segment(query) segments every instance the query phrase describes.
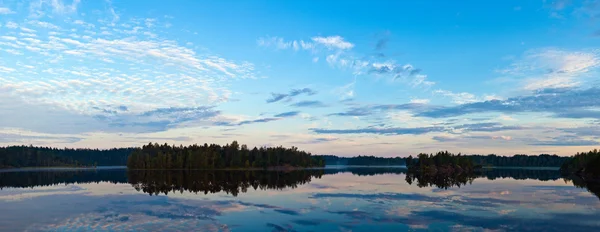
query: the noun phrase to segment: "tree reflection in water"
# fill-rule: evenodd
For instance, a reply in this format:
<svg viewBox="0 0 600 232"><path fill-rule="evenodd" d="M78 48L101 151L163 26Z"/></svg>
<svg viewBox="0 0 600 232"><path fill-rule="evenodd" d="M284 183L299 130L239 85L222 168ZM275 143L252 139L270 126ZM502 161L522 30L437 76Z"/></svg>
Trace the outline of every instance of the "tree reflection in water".
<svg viewBox="0 0 600 232"><path fill-rule="evenodd" d="M308 183L314 178L320 178L323 174L323 170L302 170L286 172L270 171L227 171L223 170L213 171L201 171L197 170L189 171L185 170L173 171L160 171L156 170L144 171L135 170L133 171L128 171L128 181L136 190L145 192L151 195L156 195L163 193L166 195L171 192L182 192L205 193L203 194L223 192L236 196L240 193L245 193L250 188L257 190L262 190L271 189L282 190L288 188L295 188L300 185Z"/></svg>
<svg viewBox="0 0 600 232"><path fill-rule="evenodd" d="M434 187L443 188L460 187L477 182L477 178L486 178L492 180L500 178L510 178L520 180L530 179L544 181L558 180L562 178L567 182L572 182L575 186L586 189L600 198L600 184L596 183L586 182L575 176L563 178L558 170L538 169L485 169L478 173L447 176L423 176L416 173L408 173L406 168L346 167L344 168L310 169L285 172L277 171L230 171L220 170L206 171L192 170L188 171L180 170L163 170L129 171L125 169L95 170L56 170L34 171L0 171L0 189L9 188L30 188L47 186L107 182L118 184L130 184L137 190L152 195L167 194L173 192L215 193L222 192L236 196L241 193L245 193L250 189L261 190L274 189L279 190L298 187L324 175L332 175L346 173L361 176L396 175L406 175L405 180L409 185L415 183L420 187Z"/></svg>

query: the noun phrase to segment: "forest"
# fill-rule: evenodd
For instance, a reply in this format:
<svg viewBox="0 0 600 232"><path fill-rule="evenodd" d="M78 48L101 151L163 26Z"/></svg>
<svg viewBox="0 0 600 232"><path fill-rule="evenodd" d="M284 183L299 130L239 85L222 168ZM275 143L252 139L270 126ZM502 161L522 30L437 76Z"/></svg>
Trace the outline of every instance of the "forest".
<svg viewBox="0 0 600 232"><path fill-rule="evenodd" d="M364 166L400 166L405 165L405 159L400 157L390 157L392 158L369 156L363 156L361 155L353 157L342 157L331 155L321 155L327 165L341 165Z"/></svg>
<svg viewBox="0 0 600 232"><path fill-rule="evenodd" d="M64 149L45 147L21 146L10 146L8 147L0 147L0 168L40 167L83 167L106 166L122 166L126 164L127 158L135 148L116 148L104 150L96 149L74 149L64 148Z"/></svg>
<svg viewBox="0 0 600 232"><path fill-rule="evenodd" d="M457 155L450 153L447 151L441 151L435 154L430 154L420 153L415 160L412 156L406 157L406 166L408 167L409 171L418 172L422 174L441 175L447 175L455 173L470 173L477 169L479 165L475 165L470 158L459 153Z"/></svg>
<svg viewBox="0 0 600 232"><path fill-rule="evenodd" d="M0 168L45 167L84 167L107 166L128 166L132 168L180 169L247 168L263 168L287 166L296 167L320 167L324 165L381 166L398 166L405 165L408 158L396 157L389 158L370 156L342 157L331 155L314 155L301 151L294 147L290 148L276 147L268 148L264 147L251 149L234 141L230 144L223 146L211 144L184 146L150 144L135 148L89 149L54 148L48 147L18 146L0 147ZM585 170L591 175L598 175L597 165L600 161L592 157L598 157L598 151L592 151L577 154L574 158L543 154L539 155L516 155L512 156L484 155L460 155L471 160L472 165L480 165L484 167L562 167L563 172L574 172L578 170L583 170L585 166L591 166ZM411 162L416 162L420 156L412 158Z"/></svg>
<svg viewBox="0 0 600 232"><path fill-rule="evenodd" d="M321 167L325 166L325 162L321 157L313 156L309 153L299 150L295 147L290 148L278 147L265 147L249 149L246 145L239 145L237 141L233 141L232 143L221 146L217 144L211 144L184 146L171 146L167 144L161 145L151 143L133 151L129 157L127 163L127 167L133 169L224 169L261 168L265 169L274 167L281 168L304 167Z"/></svg>
<svg viewBox="0 0 600 232"><path fill-rule="evenodd" d="M560 171L565 175L574 174L582 178L589 180L600 180L600 152L596 149L588 152L578 153L574 156L570 158L561 166Z"/></svg>
<svg viewBox="0 0 600 232"><path fill-rule="evenodd" d="M569 159L569 157L563 157L555 155L542 154L538 155L524 155L504 156L500 156L493 154L488 155L469 155L468 157L475 163L483 166L504 167L560 167L563 163Z"/></svg>

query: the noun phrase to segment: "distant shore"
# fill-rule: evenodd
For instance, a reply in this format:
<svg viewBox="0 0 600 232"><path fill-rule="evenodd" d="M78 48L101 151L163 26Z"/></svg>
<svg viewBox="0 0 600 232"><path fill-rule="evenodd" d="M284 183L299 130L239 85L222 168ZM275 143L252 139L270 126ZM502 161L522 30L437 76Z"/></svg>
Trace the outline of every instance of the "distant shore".
<svg viewBox="0 0 600 232"><path fill-rule="evenodd" d="M328 165L324 167L269 167L265 169L263 168L233 168L211 169L130 169L136 171L154 170L159 171L179 171L183 170L200 171L286 171L309 170L334 169L359 168L392 168L407 169L407 166L391 165ZM99 170L122 169L128 169L126 166L108 166L86 167L75 167L64 166L60 167L32 167L8 168L0 169L0 172L9 172L32 171L66 171L89 170ZM491 169L516 169L539 170L558 170L558 167L501 167L483 167L482 170Z"/></svg>
<svg viewBox="0 0 600 232"><path fill-rule="evenodd" d="M0 169L0 172L9 172L30 171L51 171L70 170L97 170L118 169L125 169L128 167L124 166L108 166L86 167L78 167L62 166L58 166L56 167L30 167L8 168L4 168Z"/></svg>

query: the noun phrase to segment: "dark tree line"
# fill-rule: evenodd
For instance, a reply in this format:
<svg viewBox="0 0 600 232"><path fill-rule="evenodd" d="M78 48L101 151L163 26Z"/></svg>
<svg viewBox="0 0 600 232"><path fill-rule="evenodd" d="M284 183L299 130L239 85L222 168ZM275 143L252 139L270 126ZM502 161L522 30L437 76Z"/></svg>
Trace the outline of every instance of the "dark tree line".
<svg viewBox="0 0 600 232"><path fill-rule="evenodd" d="M488 155L461 155L467 157L475 164L484 166L503 167L560 167L563 163L569 159L569 157L560 157L562 156L544 154L538 155L524 155L504 156L500 156L493 154ZM399 157L389 158L369 156L347 157L340 157L332 155L322 155L327 165L346 165L371 166L405 165L407 158L403 158Z"/></svg>
<svg viewBox="0 0 600 232"><path fill-rule="evenodd" d="M313 156L309 153L299 150L295 147L290 148L278 147L265 147L249 149L246 145L239 145L237 141L231 142L233 143L222 146L215 144L211 144L184 146L171 146L167 144L161 145L151 143L133 151L129 157L127 163L127 168L138 169L213 169L236 168L259 168L280 167L321 167L325 165L324 160L320 157Z"/></svg>
<svg viewBox="0 0 600 232"><path fill-rule="evenodd" d="M405 165L405 159L400 157L390 157L392 158L369 156L343 157L340 157L332 155L321 155L327 165L341 165L364 166L398 166Z"/></svg>
<svg viewBox="0 0 600 232"><path fill-rule="evenodd" d="M570 174L574 174L578 175L583 178L600 180L600 151L596 150L596 149L588 152L578 153L574 156L566 161L561 167L561 173L566 175Z"/></svg>
<svg viewBox="0 0 600 232"><path fill-rule="evenodd" d="M475 163L483 166L504 167L560 167L563 163L569 159L569 157L560 157L562 156L544 154L538 155L525 155L503 156L499 156L492 154L488 155L469 155L468 157Z"/></svg>
<svg viewBox="0 0 600 232"><path fill-rule="evenodd" d="M451 173L470 172L474 171L477 167L470 158L461 154L460 153L456 155L448 152L449 151L441 151L435 154L426 154L422 153L418 155L415 160L412 156L406 157L406 164L410 172L411 171L416 171L422 173L443 173L447 174Z"/></svg>
<svg viewBox="0 0 600 232"><path fill-rule="evenodd" d="M45 147L21 146L10 146L8 147L0 147L0 168L38 167L54 167L59 166L70 167L113 166L124 166L127 162L127 156L135 149L131 148L115 148L106 150L94 149L72 149L66 148L62 149Z"/></svg>

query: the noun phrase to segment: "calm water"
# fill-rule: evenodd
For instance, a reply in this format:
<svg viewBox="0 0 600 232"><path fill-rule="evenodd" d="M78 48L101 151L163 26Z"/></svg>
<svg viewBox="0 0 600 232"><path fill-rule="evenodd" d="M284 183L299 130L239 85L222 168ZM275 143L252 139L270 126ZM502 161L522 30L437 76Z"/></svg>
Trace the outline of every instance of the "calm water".
<svg viewBox="0 0 600 232"><path fill-rule="evenodd" d="M0 231L265 231L452 231L600 231L600 202L597 187L575 187L573 182L563 180L556 170L542 170L494 169L475 176L424 178L407 175L405 169L391 168L356 168L295 171L286 173L279 172L205 171L129 171L122 169L96 170L64 170L0 172Z"/></svg>

